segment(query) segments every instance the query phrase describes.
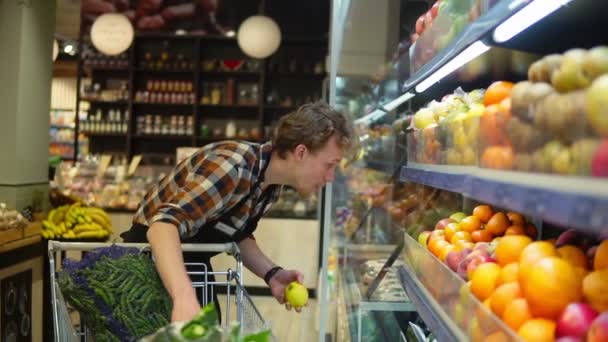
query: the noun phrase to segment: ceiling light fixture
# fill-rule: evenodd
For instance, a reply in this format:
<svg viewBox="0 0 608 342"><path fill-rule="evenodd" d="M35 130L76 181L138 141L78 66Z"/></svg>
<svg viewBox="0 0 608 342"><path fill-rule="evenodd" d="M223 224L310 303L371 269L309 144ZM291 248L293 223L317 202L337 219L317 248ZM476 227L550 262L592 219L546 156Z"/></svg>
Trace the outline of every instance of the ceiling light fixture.
<svg viewBox="0 0 608 342"><path fill-rule="evenodd" d="M451 60L436 71L416 86L415 89L417 93L422 93L431 86L462 66L489 50L489 46L480 41L476 41Z"/></svg>
<svg viewBox="0 0 608 342"><path fill-rule="evenodd" d="M495 42L500 43L506 42L535 23L571 1L573 0L535 0L530 3L499 25L493 32L493 38Z"/></svg>
<svg viewBox="0 0 608 342"><path fill-rule="evenodd" d="M251 57L260 59L265 58L275 53L279 46L281 41L281 32L279 27L275 21L267 16L256 15L248 18L240 25L237 35L237 41L239 46L243 51L246 54Z"/></svg>

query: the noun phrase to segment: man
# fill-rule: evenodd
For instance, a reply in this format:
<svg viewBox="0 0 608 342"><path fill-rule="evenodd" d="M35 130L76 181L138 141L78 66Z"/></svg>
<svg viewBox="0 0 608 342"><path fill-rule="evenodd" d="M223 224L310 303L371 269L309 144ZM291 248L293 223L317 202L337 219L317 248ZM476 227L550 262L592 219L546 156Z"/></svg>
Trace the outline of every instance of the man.
<svg viewBox="0 0 608 342"><path fill-rule="evenodd" d="M204 262L210 267L209 258L214 255L182 255L180 243L220 243L233 241L238 243L245 266L255 274L264 279L279 303L285 303L284 289L292 281L304 282L302 274L294 270L284 270L272 262L259 248L252 234L256 228L258 220L278 198L282 185L292 186L304 197L317 192L328 182L333 181L335 170L346 150L350 147L353 136L351 124L344 115L322 102L303 105L295 112L282 117L275 128L271 142L263 144L229 141L219 142L205 146L183 161L164 179L149 190L133 219L134 226L122 236L127 241L149 241L160 276L173 301L172 321L190 320L200 309L200 305L184 266L184 261Z"/></svg>

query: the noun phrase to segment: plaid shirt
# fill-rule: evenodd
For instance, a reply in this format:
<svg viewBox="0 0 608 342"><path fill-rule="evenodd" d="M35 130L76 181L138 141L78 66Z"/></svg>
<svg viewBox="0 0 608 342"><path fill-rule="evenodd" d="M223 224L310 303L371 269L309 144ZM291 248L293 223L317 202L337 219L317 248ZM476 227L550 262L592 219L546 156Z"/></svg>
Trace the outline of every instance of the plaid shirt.
<svg viewBox="0 0 608 342"><path fill-rule="evenodd" d="M133 222L147 226L158 221L171 223L178 227L181 238L188 238L196 235L203 225L218 218L230 210L252 191L255 191L241 206L235 210L230 218L233 228L244 229L247 219L263 210L264 214L278 198L282 187L275 187L267 206L263 209L260 199L262 192L261 188L252 189L265 166L269 163L272 147L271 143L260 144L232 141L224 141L204 146L188 158L179 163L174 170L148 191L133 218Z"/></svg>

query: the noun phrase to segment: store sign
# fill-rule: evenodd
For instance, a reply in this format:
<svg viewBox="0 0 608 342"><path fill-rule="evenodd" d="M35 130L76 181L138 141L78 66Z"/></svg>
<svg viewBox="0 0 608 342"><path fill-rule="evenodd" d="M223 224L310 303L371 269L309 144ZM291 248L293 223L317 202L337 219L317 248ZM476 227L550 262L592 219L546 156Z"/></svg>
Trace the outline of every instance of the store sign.
<svg viewBox="0 0 608 342"><path fill-rule="evenodd" d="M121 14L104 14L96 19L91 28L91 40L96 49L102 53L109 56L117 55L127 50L132 43L134 36L133 26L127 17Z"/></svg>

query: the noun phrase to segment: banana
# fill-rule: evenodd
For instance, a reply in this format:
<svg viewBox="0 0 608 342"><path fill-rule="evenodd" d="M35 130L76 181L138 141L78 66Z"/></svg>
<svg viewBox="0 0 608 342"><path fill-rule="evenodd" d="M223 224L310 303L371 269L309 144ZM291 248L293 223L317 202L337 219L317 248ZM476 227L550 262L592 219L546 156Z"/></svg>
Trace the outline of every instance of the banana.
<svg viewBox="0 0 608 342"><path fill-rule="evenodd" d="M111 230L111 223L98 213L89 213L89 217L93 220L92 221L99 224L107 230Z"/></svg>
<svg viewBox="0 0 608 342"><path fill-rule="evenodd" d="M55 220L55 216L57 212L57 209L52 209L54 210L51 210L47 218L47 220L54 223L56 222Z"/></svg>
<svg viewBox="0 0 608 342"><path fill-rule="evenodd" d="M47 229L46 230L53 232L55 231L55 224L53 222L46 220L45 219L42 223L43 227Z"/></svg>
<svg viewBox="0 0 608 342"><path fill-rule="evenodd" d="M101 231L105 233L106 233L105 229L100 225L96 223L86 224L80 224L76 226L71 230L77 235L82 232L89 231Z"/></svg>
<svg viewBox="0 0 608 342"><path fill-rule="evenodd" d="M87 214L83 216L84 219L86 223L93 223L93 221L91 217L89 217L91 216Z"/></svg>

